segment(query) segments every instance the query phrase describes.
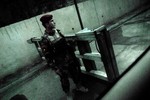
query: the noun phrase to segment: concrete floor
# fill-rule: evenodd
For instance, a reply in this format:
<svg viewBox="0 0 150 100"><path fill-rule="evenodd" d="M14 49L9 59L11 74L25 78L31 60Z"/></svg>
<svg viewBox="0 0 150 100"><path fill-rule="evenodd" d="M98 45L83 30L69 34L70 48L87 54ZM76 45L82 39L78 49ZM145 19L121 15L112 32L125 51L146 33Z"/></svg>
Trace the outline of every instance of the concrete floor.
<svg viewBox="0 0 150 100"><path fill-rule="evenodd" d="M116 57L118 67L120 75L123 71L124 71L140 56L146 49L150 44L150 10L149 10L144 13L134 18L133 18L120 27L114 30L109 34L111 34L111 38L113 43L114 50ZM146 17L147 19L147 21L143 21L145 20ZM140 19L140 23L139 21Z"/></svg>
<svg viewBox="0 0 150 100"><path fill-rule="evenodd" d="M29 77L25 80L21 81L12 87L10 88L2 94L0 100L8 100L13 96L17 94L21 94L25 95L28 99L29 100L66 100L66 96L64 92L62 90L61 85L59 80L59 76L55 74L55 72L50 69L46 67L44 69L40 70L41 71L35 73L31 76ZM82 78L83 83L87 83L84 85L89 88L89 92L85 93L82 93L74 90L75 86L75 85L71 79L69 79L69 80L71 84L72 98L73 96L74 100L95 100L96 97L106 89L108 84L101 82L101 84L97 81L96 80L91 78L87 76L83 77L85 78ZM24 76L29 76L30 73L29 73Z"/></svg>
<svg viewBox="0 0 150 100"><path fill-rule="evenodd" d="M46 69L48 70L45 70L41 72L37 73L37 75L32 76L32 78L26 81L21 82L21 84L16 85L8 90L9 91L6 91L5 95L0 99L3 100L10 100L8 99L16 94L24 94L28 99L29 100L61 100L61 96L62 97L64 96L64 92L63 94L60 84L59 77L56 75L55 74L52 70ZM56 91L51 91L54 90Z"/></svg>
<svg viewBox="0 0 150 100"><path fill-rule="evenodd" d="M143 17L136 17L132 19L134 22L122 25L121 27L114 30L110 33L113 44L115 54L119 71L120 74L134 62L144 51L150 44L150 21L138 22L135 21L139 19L137 18L146 18L144 17L150 18L149 15L150 10L141 15L139 15ZM33 75L25 81L23 81L14 86L10 88L2 94L0 94L1 97L0 100L10 100L8 99L16 94L23 94L30 100L66 100L66 97L64 92L62 91L60 83L59 78L51 69L47 68L44 68L46 69L40 71ZM98 82L91 78L85 78L84 76L83 80L86 84L86 85L89 89L89 93L81 93L74 91L73 90L74 96L74 100L95 100L96 97L106 89L108 85L105 84L101 82ZM75 86L71 79L70 80L71 84L71 87L72 91Z"/></svg>

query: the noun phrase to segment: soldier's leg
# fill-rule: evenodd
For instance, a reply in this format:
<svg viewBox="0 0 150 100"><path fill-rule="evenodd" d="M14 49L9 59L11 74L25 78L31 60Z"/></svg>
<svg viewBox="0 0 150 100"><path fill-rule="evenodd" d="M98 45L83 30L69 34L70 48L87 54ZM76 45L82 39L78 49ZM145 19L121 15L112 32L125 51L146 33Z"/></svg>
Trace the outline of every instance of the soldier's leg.
<svg viewBox="0 0 150 100"><path fill-rule="evenodd" d="M64 92L67 93L70 91L70 86L68 74L66 71L59 69L55 71L57 72L56 73L60 76L61 85Z"/></svg>
<svg viewBox="0 0 150 100"><path fill-rule="evenodd" d="M57 73L60 77L61 85L63 90L66 94L67 98L67 100L73 100L73 97L71 96L70 87L69 79L68 75L68 71L59 70Z"/></svg>
<svg viewBox="0 0 150 100"><path fill-rule="evenodd" d="M75 65L76 64L71 63L73 64L70 64L69 68L68 66L69 73L76 86L76 90L83 92L88 92L88 88L84 87L82 82L81 79L81 72L80 67Z"/></svg>
<svg viewBox="0 0 150 100"><path fill-rule="evenodd" d="M77 84L81 82L81 73L78 66L74 66L76 65L73 63L69 65L68 68L68 69L70 76L75 84Z"/></svg>

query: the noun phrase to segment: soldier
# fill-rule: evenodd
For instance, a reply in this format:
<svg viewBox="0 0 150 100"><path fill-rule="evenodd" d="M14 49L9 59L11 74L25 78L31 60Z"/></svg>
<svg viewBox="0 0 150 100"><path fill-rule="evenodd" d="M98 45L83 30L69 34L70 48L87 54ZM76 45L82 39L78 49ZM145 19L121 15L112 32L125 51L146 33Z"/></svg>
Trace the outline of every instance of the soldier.
<svg viewBox="0 0 150 100"><path fill-rule="evenodd" d="M80 68L80 64L77 59L74 53L74 49L69 45L64 36L60 31L61 30L56 29L56 27L55 23L51 14L49 14L41 17L40 20L45 29L45 32L43 36L42 35L42 40L44 44L45 45L41 46L46 60L48 61L49 65L54 66L53 69L55 69L56 73L60 76L61 84L64 92L68 95L70 94L70 84L68 78L69 80L69 74L76 85L76 90L83 91L81 92L86 92L89 90L81 85L80 75L81 71Z"/></svg>

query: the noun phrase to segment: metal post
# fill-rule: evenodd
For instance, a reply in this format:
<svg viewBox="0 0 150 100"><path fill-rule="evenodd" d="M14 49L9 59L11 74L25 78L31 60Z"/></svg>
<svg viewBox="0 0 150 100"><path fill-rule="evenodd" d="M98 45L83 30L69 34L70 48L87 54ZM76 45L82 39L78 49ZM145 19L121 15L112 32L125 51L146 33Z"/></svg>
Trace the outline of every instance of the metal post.
<svg viewBox="0 0 150 100"><path fill-rule="evenodd" d="M101 55L101 58L103 62L106 72L108 79L108 80L112 82L113 81L117 78L118 78L119 74L117 66L115 57L114 52L112 45L111 39L109 35L109 32L105 29L102 30L97 32L98 31L95 31L95 35L98 45Z"/></svg>
<svg viewBox="0 0 150 100"><path fill-rule="evenodd" d="M91 52L91 49L89 44L88 41L77 41L77 46L78 44L79 51L81 55L88 52L88 53ZM86 68L86 71L89 71L93 69L96 69L94 61L89 60L85 59L83 59L83 62ZM78 17L81 28L82 29L84 29L80 14L77 4L76 0L74 0L75 7L77 12Z"/></svg>
<svg viewBox="0 0 150 100"><path fill-rule="evenodd" d="M77 4L76 0L74 0L75 7L77 12L78 17L81 28L82 29L84 29L83 25L80 14Z"/></svg>

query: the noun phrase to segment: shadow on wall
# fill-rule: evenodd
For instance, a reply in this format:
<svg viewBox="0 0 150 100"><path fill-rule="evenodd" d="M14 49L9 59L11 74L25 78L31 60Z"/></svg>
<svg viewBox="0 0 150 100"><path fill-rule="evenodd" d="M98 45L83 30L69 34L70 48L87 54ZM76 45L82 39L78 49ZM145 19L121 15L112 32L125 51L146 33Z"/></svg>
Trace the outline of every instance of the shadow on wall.
<svg viewBox="0 0 150 100"><path fill-rule="evenodd" d="M28 100L26 96L22 94L18 94L10 98L10 100Z"/></svg>

